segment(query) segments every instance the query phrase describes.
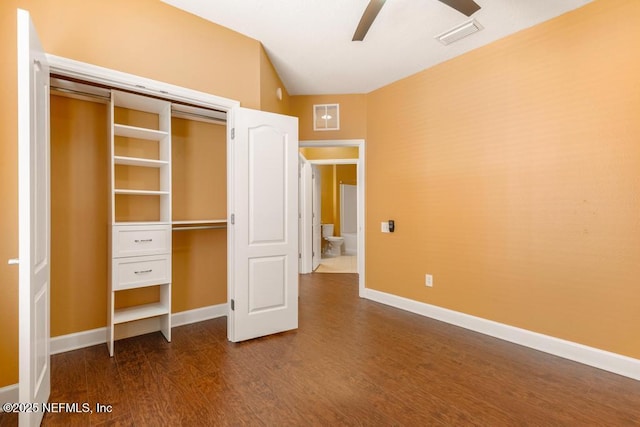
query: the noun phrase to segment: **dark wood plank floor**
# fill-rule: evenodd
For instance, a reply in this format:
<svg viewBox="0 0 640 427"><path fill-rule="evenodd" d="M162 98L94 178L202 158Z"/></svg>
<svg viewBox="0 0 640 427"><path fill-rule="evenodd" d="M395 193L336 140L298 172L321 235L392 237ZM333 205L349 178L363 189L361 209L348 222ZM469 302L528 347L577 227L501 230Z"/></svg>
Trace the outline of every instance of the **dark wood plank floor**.
<svg viewBox="0 0 640 427"><path fill-rule="evenodd" d="M167 343L159 333L117 341L115 358L109 358L105 344L53 356L51 402L87 402L114 405L111 413L76 414L46 414L43 426L133 425L138 426L171 425L264 425L268 426L347 425L472 425L491 426L514 425L623 426L640 425L640 382L358 298L356 274L315 274L300 276L300 325L299 330L238 344L226 341L226 317L173 329L173 343ZM0 425L15 425L15 417L4 416Z"/></svg>

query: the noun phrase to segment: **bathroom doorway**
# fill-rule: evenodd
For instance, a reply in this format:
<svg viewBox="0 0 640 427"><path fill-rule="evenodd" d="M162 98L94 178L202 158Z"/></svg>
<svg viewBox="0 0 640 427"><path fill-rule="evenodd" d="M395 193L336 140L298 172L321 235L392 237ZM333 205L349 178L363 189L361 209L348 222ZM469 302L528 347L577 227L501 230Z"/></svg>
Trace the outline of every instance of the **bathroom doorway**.
<svg viewBox="0 0 640 427"><path fill-rule="evenodd" d="M360 292L364 289L364 149L364 140L345 140L341 141L300 141L301 162L305 164L301 166L300 183L301 205L301 232L307 238L301 238L300 247L301 265L300 272L304 273L328 271L341 272L354 272L359 274ZM355 215L355 225L348 225L348 236L344 236L341 227L345 220L341 218L342 192L348 192L355 196L355 205L351 205L351 210ZM331 184L324 184L323 192L328 188L333 189L331 195L324 194L320 200L334 200L327 206L322 207L322 202L313 202L313 178L328 174ZM325 224L333 224L333 237L341 240L339 256L335 251L335 243L333 253L327 254L328 244L325 230L325 239L314 224L314 218L316 223L321 219ZM350 238L347 246L344 241L345 237ZM317 257L319 246L321 256ZM318 259L314 263L314 253ZM314 205L317 211L314 217ZM327 215L327 210L334 212Z"/></svg>

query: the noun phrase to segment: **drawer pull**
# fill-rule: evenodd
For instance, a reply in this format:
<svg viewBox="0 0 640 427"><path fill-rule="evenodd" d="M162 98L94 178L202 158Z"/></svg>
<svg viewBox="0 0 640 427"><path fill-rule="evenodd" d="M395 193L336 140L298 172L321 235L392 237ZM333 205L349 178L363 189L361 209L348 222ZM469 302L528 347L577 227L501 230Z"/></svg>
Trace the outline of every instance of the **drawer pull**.
<svg viewBox="0 0 640 427"><path fill-rule="evenodd" d="M143 274L152 272L152 269L149 269L147 270L136 271L133 273L138 274Z"/></svg>
<svg viewBox="0 0 640 427"><path fill-rule="evenodd" d="M148 239L137 239L133 241L136 243L146 243L151 242L154 240L150 238Z"/></svg>

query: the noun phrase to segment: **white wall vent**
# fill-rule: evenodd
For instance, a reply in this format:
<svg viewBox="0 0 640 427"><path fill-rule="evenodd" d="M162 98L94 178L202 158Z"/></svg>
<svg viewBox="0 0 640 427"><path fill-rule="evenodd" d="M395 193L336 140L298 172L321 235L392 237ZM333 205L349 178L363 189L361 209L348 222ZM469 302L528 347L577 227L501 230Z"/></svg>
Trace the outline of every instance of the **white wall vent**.
<svg viewBox="0 0 640 427"><path fill-rule="evenodd" d="M483 29L483 26L474 19L473 19L459 25L436 36L435 38L443 44L448 45L470 35Z"/></svg>

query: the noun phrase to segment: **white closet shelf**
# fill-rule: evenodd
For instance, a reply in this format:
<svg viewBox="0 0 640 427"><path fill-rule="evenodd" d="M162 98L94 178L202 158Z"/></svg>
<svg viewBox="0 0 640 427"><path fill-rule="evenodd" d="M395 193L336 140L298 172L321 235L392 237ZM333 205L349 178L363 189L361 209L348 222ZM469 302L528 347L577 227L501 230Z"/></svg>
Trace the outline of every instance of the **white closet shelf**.
<svg viewBox="0 0 640 427"><path fill-rule="evenodd" d="M192 225L213 224L224 224L228 221L225 219L211 219L209 220L182 220L172 221L172 225Z"/></svg>
<svg viewBox="0 0 640 427"><path fill-rule="evenodd" d="M115 164L122 165L136 166L145 167L158 168L169 165L168 161L150 159L130 157L120 156L114 156L113 158Z"/></svg>
<svg viewBox="0 0 640 427"><path fill-rule="evenodd" d="M170 309L160 302L147 304L126 308L114 310L113 323L116 324L162 315L170 314Z"/></svg>
<svg viewBox="0 0 640 427"><path fill-rule="evenodd" d="M171 222L167 221L114 221L112 225L117 226L123 225L130 226L147 226L152 225L150 226L157 225L171 225Z"/></svg>
<svg viewBox="0 0 640 427"><path fill-rule="evenodd" d="M114 124L113 127L114 131L114 135L119 136L148 140L159 141L168 135L169 132L152 129L131 126L127 125L119 124Z"/></svg>
<svg viewBox="0 0 640 427"><path fill-rule="evenodd" d="M114 194L129 195L149 195L156 196L169 195L169 191L149 190L144 190L122 189L114 189Z"/></svg>

